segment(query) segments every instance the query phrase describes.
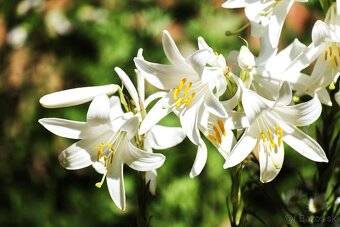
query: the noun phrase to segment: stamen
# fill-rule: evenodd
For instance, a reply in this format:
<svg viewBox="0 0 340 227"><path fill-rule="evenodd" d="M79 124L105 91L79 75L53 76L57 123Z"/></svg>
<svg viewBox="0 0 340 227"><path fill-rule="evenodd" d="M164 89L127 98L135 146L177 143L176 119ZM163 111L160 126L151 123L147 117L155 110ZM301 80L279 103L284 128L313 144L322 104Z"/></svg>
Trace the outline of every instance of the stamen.
<svg viewBox="0 0 340 227"><path fill-rule="evenodd" d="M189 90L192 85L192 82L191 82L187 84L183 93L183 94L185 98Z"/></svg>
<svg viewBox="0 0 340 227"><path fill-rule="evenodd" d="M208 136L208 140L209 139L214 142L216 141L216 139L213 135L209 134Z"/></svg>
<svg viewBox="0 0 340 227"><path fill-rule="evenodd" d="M334 62L337 67L338 67L338 61L336 56L334 56L333 59Z"/></svg>
<svg viewBox="0 0 340 227"><path fill-rule="evenodd" d="M333 54L332 49L333 49L332 46L329 46L329 54L331 58Z"/></svg>
<svg viewBox="0 0 340 227"><path fill-rule="evenodd" d="M99 161L101 154L102 156L104 146L105 145L101 144L98 146L94 148L98 149L97 157L97 161Z"/></svg>
<svg viewBox="0 0 340 227"><path fill-rule="evenodd" d="M100 182L98 182L94 185L98 188L101 188L104 182L104 180L106 176L107 172L106 171L103 175L103 176Z"/></svg>
<svg viewBox="0 0 340 227"><path fill-rule="evenodd" d="M273 149L275 146L275 144L273 140L272 134L269 128L268 130L268 134L270 142L270 143Z"/></svg>
<svg viewBox="0 0 340 227"><path fill-rule="evenodd" d="M278 123L277 125L276 123L275 130L277 136L279 133Z"/></svg>
<svg viewBox="0 0 340 227"><path fill-rule="evenodd" d="M327 61L328 57L328 51L325 51L324 54L324 60Z"/></svg>
<svg viewBox="0 0 340 227"><path fill-rule="evenodd" d="M226 132L224 126L223 121L219 119L217 119L217 122L220 129L223 135L226 136Z"/></svg>
<svg viewBox="0 0 340 227"><path fill-rule="evenodd" d="M178 87L179 90L181 90L186 82L188 80L185 78L183 78L180 83Z"/></svg>
<svg viewBox="0 0 340 227"><path fill-rule="evenodd" d="M177 87L174 91L173 97L176 101L178 97L178 95L180 91Z"/></svg>
<svg viewBox="0 0 340 227"><path fill-rule="evenodd" d="M220 143L221 144L222 143L222 139L220 134L218 130L214 125L213 128L213 129L215 133L215 136L219 144Z"/></svg>
<svg viewBox="0 0 340 227"><path fill-rule="evenodd" d="M261 137L264 143L266 140L265 134L263 132L259 133L261 134Z"/></svg>
<svg viewBox="0 0 340 227"><path fill-rule="evenodd" d="M281 127L280 130L280 131L278 139L278 146L280 147L282 145L283 131Z"/></svg>

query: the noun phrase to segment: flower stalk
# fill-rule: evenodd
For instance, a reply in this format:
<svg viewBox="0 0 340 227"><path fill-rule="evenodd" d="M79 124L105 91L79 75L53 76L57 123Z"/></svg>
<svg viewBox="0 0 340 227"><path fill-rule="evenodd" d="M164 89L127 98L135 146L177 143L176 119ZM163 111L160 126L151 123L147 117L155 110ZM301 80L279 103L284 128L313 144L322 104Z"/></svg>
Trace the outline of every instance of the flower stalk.
<svg viewBox="0 0 340 227"><path fill-rule="evenodd" d="M244 208L244 204L242 196L241 184L241 180L242 164L240 164L230 169L231 178L232 182L231 191L231 197L232 211L229 216L231 226L234 227L240 226L244 226L244 225L246 221L246 216L243 209Z"/></svg>

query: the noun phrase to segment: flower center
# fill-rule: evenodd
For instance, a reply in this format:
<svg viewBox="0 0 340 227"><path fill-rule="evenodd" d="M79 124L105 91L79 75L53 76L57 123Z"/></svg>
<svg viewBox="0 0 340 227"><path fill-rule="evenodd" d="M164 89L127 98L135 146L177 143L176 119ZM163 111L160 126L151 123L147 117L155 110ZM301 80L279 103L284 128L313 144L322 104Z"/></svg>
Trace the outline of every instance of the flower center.
<svg viewBox="0 0 340 227"><path fill-rule="evenodd" d="M174 89L173 94L173 98L175 101L174 103L169 106L165 106L162 108L170 108L175 107L173 106L179 107L183 105L188 106L196 95L196 93L195 92L189 92L191 88L192 84L192 82L187 83L187 79L185 78L183 78L180 82L177 88ZM190 93L190 95L188 94Z"/></svg>
<svg viewBox="0 0 340 227"><path fill-rule="evenodd" d="M331 73L333 78L331 83L329 87L331 90L335 89L334 81L335 73L336 75L335 70L339 70L339 62L338 58L340 58L340 47L338 43L331 43L324 53L324 59L325 61L329 61L331 69Z"/></svg>
<svg viewBox="0 0 340 227"><path fill-rule="evenodd" d="M113 161L113 159L118 147L120 144L125 134L124 132L119 132L113 140L113 143L108 142L105 144L102 143L94 148L97 149L97 156L96 161L103 164L105 168L105 172L100 182L98 182L94 185L98 188L101 188L102 185L106 176L108 170Z"/></svg>
<svg viewBox="0 0 340 227"><path fill-rule="evenodd" d="M217 119L216 124L211 125L209 128L210 133L208 135L208 139L212 141L213 142L218 142L220 144L222 143L222 139L223 135L224 137L226 136L226 132L223 121L221 119Z"/></svg>
<svg viewBox="0 0 340 227"><path fill-rule="evenodd" d="M275 156L278 152L283 151L283 143L282 145L283 132L282 128L279 128L278 124L277 123L275 127L275 131L274 135L268 127L267 133L263 132L262 130L260 133L261 139L259 143L260 149L265 151L270 157L272 162L275 167L275 168L279 169L281 168L281 164L280 163L276 161L276 157Z"/></svg>

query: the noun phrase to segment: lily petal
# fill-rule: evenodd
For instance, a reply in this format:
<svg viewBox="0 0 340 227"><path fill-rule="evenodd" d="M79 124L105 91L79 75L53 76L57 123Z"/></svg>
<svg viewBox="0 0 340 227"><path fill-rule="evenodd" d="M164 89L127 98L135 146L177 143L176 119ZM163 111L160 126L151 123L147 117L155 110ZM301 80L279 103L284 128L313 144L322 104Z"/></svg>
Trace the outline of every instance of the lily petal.
<svg viewBox="0 0 340 227"><path fill-rule="evenodd" d="M321 162L328 162L328 160L325 153L322 148L316 141L306 134L294 126L289 125L282 122L278 124L282 127L284 133L283 137L283 141L285 142L291 147L299 153L309 159L314 161Z"/></svg>
<svg viewBox="0 0 340 227"><path fill-rule="evenodd" d="M100 142L106 141L110 137L107 135L105 135L101 137L96 139L95 140L91 139L86 140L86 139L79 141L73 144L60 153L59 157L59 161L62 166L67 169L72 170L80 169L92 165L92 164L96 158L97 154L96 146L97 146L102 143Z"/></svg>
<svg viewBox="0 0 340 227"><path fill-rule="evenodd" d="M39 123L43 125L45 128L56 135L67 138L74 139L82 139L82 132L86 129L87 125L85 122L72 121L58 118L44 118L39 120Z"/></svg>
<svg viewBox="0 0 340 227"><path fill-rule="evenodd" d="M200 101L195 104L187 108L180 113L180 119L181 125L184 131L187 136L194 144L199 145L199 141L201 140L200 135L198 128L198 113L199 108L201 105L201 101Z"/></svg>
<svg viewBox="0 0 340 227"><path fill-rule="evenodd" d="M138 171L146 171L153 170L158 168L163 164L165 160L165 156L161 154L150 153L140 149L135 146L130 142L129 141L128 146L128 147L125 154L124 155L124 162L132 168Z"/></svg>
<svg viewBox="0 0 340 227"><path fill-rule="evenodd" d="M164 96L168 93L164 92L158 92L154 93L148 97L145 101L144 106L145 104L145 108L147 108L150 103L159 98L165 97Z"/></svg>
<svg viewBox="0 0 340 227"><path fill-rule="evenodd" d="M121 68L117 67L114 68L116 69L114 69L122 81L124 85L128 91L136 106L138 112L139 110L140 112L140 108L138 95L137 91L129 77Z"/></svg>
<svg viewBox="0 0 340 227"><path fill-rule="evenodd" d="M124 115L124 113L121 107L121 103L119 98L117 96L114 96L110 97L110 119L113 120Z"/></svg>
<svg viewBox="0 0 340 227"><path fill-rule="evenodd" d="M151 129L147 134L145 138L145 141L149 141L148 142L152 148L157 149L166 149L175 146L180 143L181 143L186 136L181 127L167 127L158 125L154 125Z"/></svg>
<svg viewBox="0 0 340 227"><path fill-rule="evenodd" d="M73 106L85 103L91 101L94 97L105 94L108 95L114 94L118 90L119 86L114 84L109 85L99 86L78 88L61 91L49 94L42 97L39 101L41 105L47 108L57 108L64 107Z"/></svg>
<svg viewBox="0 0 340 227"><path fill-rule="evenodd" d="M196 72L189 67L178 67L178 65L166 65L154 63L149 62L138 58L134 58L134 61L137 68L142 73L146 80L154 86L162 90L167 89L171 89L177 87L179 83L184 77L188 80L194 82L198 80L199 78Z"/></svg>
<svg viewBox="0 0 340 227"><path fill-rule="evenodd" d="M168 114L171 112L171 108L164 108L164 106L168 106L171 105L170 102L170 94L167 94L153 106L146 116L142 123L140 127L139 134L144 134L160 121L163 118Z"/></svg>
<svg viewBox="0 0 340 227"><path fill-rule="evenodd" d="M264 145L260 139L260 143L263 145L259 144L258 148L258 156L260 168L260 181L264 183L267 183L271 181L277 176L281 169L283 164L284 158L284 153L283 144L277 152L271 152L269 153L265 151L264 146Z"/></svg>
<svg viewBox="0 0 340 227"><path fill-rule="evenodd" d="M313 27L312 32L312 40L315 46L317 46L324 42L326 38L330 37L330 35L328 27L323 21L317 20L319 21L316 21Z"/></svg>
<svg viewBox="0 0 340 227"><path fill-rule="evenodd" d="M171 63L175 65L182 64L183 64L185 60L184 58L178 49L174 41L170 35L168 31L164 30L163 32L163 36L162 40L163 48L165 54Z"/></svg>
<svg viewBox="0 0 340 227"><path fill-rule="evenodd" d="M156 194L157 180L157 171L155 170L149 170L151 171L147 171L145 175L145 179L146 183L149 183L149 190L152 195L155 195Z"/></svg>
<svg viewBox="0 0 340 227"><path fill-rule="evenodd" d="M258 116L260 116L262 112L268 109L269 109L269 107L264 101L262 97L261 97L256 93L250 90L246 89L243 91L242 98L242 102L244 109L246 115L250 123L250 124L254 122Z"/></svg>
<svg viewBox="0 0 340 227"><path fill-rule="evenodd" d="M276 105L289 105L291 103L292 99L292 90L288 82L286 81L284 81L281 85L280 87L279 94L278 98L276 102Z"/></svg>
<svg viewBox="0 0 340 227"><path fill-rule="evenodd" d="M89 107L87 115L87 120L88 124L93 125L98 125L107 123L110 118L110 101L107 95L101 95L94 98Z"/></svg>
<svg viewBox="0 0 340 227"><path fill-rule="evenodd" d="M246 129L244 133L238 142L234 147L224 165L224 169L229 168L234 166L242 162L251 152L254 148L257 142L257 138L254 136L256 129L253 128L255 127L250 126L250 127Z"/></svg>
<svg viewBox="0 0 340 227"><path fill-rule="evenodd" d="M195 160L190 173L190 177L193 178L200 174L204 167L206 163L207 159L207 148L203 140L201 139L200 139L198 148Z"/></svg>
<svg viewBox="0 0 340 227"><path fill-rule="evenodd" d="M278 106L273 110L277 115L277 117L292 125L300 126L304 126L309 125L316 121L319 117L321 113L322 109L322 107L317 95L315 95L311 100L304 103L299 104L291 106Z"/></svg>
<svg viewBox="0 0 340 227"><path fill-rule="evenodd" d="M123 174L123 164L122 162L114 161L113 165L111 165L109 170L108 170L106 179L109 192L112 199L115 204L119 209L124 210L125 210L126 206L125 190Z"/></svg>

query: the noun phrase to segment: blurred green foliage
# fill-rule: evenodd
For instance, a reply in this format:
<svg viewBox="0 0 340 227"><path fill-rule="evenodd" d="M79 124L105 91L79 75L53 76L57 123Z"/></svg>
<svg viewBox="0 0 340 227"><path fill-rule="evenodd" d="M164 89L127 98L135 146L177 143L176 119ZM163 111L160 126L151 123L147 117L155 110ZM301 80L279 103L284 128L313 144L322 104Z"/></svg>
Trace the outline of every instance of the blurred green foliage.
<svg viewBox="0 0 340 227"><path fill-rule="evenodd" d="M242 10L227 10L220 7L223 1L190 0L82 0L23 0L21 1L1 1L0 6L0 68L1 82L0 87L1 103L0 120L1 128L0 147L0 226L136 226L137 180L137 173L126 167L125 172L127 211L121 212L114 205L105 187L98 189L93 185L101 179L92 168L75 171L67 171L58 164L58 154L73 142L53 135L38 124L38 119L45 117L59 117L77 120L85 120L88 104L61 109L43 109L38 102L41 95L68 88L116 83L121 84L113 70L115 66L121 67L133 78L134 69L133 60L139 48L143 48L145 58L152 61L165 63L166 59L161 47L162 30L166 29L171 33L184 55L195 49L197 36L202 36L217 51L226 56L232 50L237 50L244 42L237 37L225 37L225 30L236 30L246 22ZM165 164L158 170L157 195L151 199L150 211L152 226L226 226L228 222L226 199L230 192L230 179L229 172L223 169L223 160L214 147L209 145L208 163L200 176L194 179L189 178L189 172L195 157L197 148L186 139L181 145L170 150L160 151L167 156ZM268 223L284 226L282 211L275 198L301 184L301 179L298 175L298 171L307 179L312 177L315 170L315 164L287 149L286 161L281 173L274 182L264 185L259 182L257 165L251 164L244 168L243 180L248 182L245 188L246 205L249 212L254 212ZM170 125L179 123L173 115L162 123ZM262 225L260 221L250 216L250 226ZM308 40L311 34L305 32L301 35ZM247 38L250 32L246 30L241 36ZM311 0L310 7L314 7L316 2ZM148 85L148 92L156 90ZM320 12L320 6L314 13Z"/></svg>

